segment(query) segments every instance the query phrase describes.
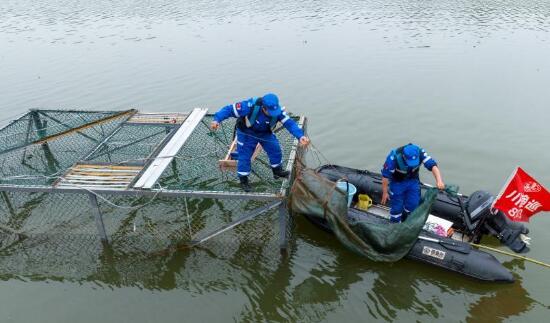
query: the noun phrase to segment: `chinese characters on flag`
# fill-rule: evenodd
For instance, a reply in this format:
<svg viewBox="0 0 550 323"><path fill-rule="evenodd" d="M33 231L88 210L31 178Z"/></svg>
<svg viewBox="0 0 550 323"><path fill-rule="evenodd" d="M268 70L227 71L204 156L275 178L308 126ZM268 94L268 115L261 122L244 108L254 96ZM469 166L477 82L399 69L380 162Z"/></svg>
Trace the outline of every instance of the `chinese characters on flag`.
<svg viewBox="0 0 550 323"><path fill-rule="evenodd" d="M497 209L503 212L513 221L528 222L530 217L536 213L542 211L550 211L550 192L529 175L522 169L519 166L512 175L510 179L493 204L493 208Z"/></svg>

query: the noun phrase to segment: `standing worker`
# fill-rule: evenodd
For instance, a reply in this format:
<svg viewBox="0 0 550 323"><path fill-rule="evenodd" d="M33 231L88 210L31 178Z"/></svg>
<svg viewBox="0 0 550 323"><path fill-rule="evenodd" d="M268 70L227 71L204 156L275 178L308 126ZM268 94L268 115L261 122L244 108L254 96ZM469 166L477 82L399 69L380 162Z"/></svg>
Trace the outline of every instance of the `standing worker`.
<svg viewBox="0 0 550 323"><path fill-rule="evenodd" d="M384 164L382 171L383 180L382 183L382 197L381 204L386 204L387 200L390 199L391 208L390 213L390 221L397 223L406 220L407 216L417 208L419 204L421 195L419 176L420 162L433 173L436 183L437 188L441 190L445 188L439 169L435 160L427 154L425 150L416 145L409 143L390 152ZM388 182L389 184L389 194L388 191Z"/></svg>
<svg viewBox="0 0 550 323"><path fill-rule="evenodd" d="M282 168L282 151L278 140L273 131L279 121L291 134L298 139L301 145L308 145L310 141L308 137L305 136L303 131L298 125L279 104L278 98L275 94L269 93L260 98L253 98L223 107L214 115L214 119L211 124L212 130L217 130L221 122L230 117L238 118L236 125L237 147L238 160L237 167L237 171L241 186L248 193L251 189L248 177L251 170L251 158L255 150L259 142L268 155L273 173L275 179L282 177L287 178L290 173Z"/></svg>

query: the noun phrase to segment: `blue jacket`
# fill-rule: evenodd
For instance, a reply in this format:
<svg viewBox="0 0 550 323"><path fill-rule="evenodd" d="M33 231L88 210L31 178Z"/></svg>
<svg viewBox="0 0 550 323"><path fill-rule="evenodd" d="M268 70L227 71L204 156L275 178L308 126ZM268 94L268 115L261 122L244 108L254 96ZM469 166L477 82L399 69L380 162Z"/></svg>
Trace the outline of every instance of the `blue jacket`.
<svg viewBox="0 0 550 323"><path fill-rule="evenodd" d="M220 123L226 119L231 118L229 117L242 118L248 116L252 113L256 99L251 97L250 99L226 106L220 109L214 116L214 120ZM284 107L282 107L282 112L276 119L295 137L299 139L304 136L304 132L294 120L289 116ZM251 128L247 128L246 131L251 131L257 133L271 133L271 117L260 111L256 119L255 123Z"/></svg>
<svg viewBox="0 0 550 323"><path fill-rule="evenodd" d="M398 168L398 164L396 160L397 157L396 150L392 150L388 155L382 169L382 176L389 179L396 179L396 169ZM437 165L437 163L424 149L420 148L419 159L426 169L431 171L433 167ZM407 167L407 178L418 178L418 167L415 168Z"/></svg>

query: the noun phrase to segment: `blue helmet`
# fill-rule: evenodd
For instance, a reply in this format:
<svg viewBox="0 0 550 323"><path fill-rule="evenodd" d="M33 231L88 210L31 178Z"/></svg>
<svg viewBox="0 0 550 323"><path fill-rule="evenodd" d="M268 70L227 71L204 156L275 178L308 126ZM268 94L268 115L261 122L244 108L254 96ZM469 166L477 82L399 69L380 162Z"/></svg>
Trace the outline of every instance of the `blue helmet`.
<svg viewBox="0 0 550 323"><path fill-rule="evenodd" d="M269 115L273 117L277 117L278 116L282 113L281 108L279 104L279 100L277 96L276 95L272 93L268 93L262 97L262 102L263 106L267 109Z"/></svg>
<svg viewBox="0 0 550 323"><path fill-rule="evenodd" d="M420 148L417 146L413 144L407 144L403 149L403 156L406 163L409 167L417 167L420 163Z"/></svg>

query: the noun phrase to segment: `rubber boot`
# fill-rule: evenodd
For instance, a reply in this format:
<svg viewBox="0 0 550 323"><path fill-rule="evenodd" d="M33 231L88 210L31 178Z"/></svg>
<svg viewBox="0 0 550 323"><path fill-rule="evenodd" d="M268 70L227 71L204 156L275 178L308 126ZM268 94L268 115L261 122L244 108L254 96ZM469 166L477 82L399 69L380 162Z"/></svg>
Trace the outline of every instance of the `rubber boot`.
<svg viewBox="0 0 550 323"><path fill-rule="evenodd" d="M239 179L241 187L245 192L250 192L251 190L251 185L250 187L248 176L239 176Z"/></svg>
<svg viewBox="0 0 550 323"><path fill-rule="evenodd" d="M274 179L282 178L286 178L289 176L289 172L285 170L283 170L282 166L279 166L272 168Z"/></svg>
<svg viewBox="0 0 550 323"><path fill-rule="evenodd" d="M401 222L405 222L406 221L408 216L409 216L410 212L404 211L402 214L401 218Z"/></svg>
<svg viewBox="0 0 550 323"><path fill-rule="evenodd" d="M398 215L390 214L390 222L393 223L401 223L401 220L402 214L396 214Z"/></svg>

